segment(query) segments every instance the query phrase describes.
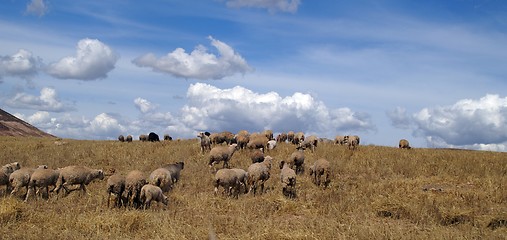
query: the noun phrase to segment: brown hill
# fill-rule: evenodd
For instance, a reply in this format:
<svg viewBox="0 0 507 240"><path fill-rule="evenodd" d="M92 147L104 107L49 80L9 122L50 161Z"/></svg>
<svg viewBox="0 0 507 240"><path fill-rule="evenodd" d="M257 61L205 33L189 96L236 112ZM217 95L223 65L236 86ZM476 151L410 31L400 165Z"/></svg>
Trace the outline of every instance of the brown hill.
<svg viewBox="0 0 507 240"><path fill-rule="evenodd" d="M1 109L0 110L0 136L18 136L29 137L27 136L36 137L56 137L52 135L42 131L20 119Z"/></svg>

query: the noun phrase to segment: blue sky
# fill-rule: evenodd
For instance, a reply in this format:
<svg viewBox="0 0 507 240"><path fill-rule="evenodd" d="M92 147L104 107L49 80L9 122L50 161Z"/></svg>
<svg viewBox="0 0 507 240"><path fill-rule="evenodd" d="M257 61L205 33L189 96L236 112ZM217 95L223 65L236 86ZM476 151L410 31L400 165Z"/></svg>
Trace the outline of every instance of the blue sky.
<svg viewBox="0 0 507 240"><path fill-rule="evenodd" d="M253 132L271 128L275 133L293 130L328 138L350 134L361 135L361 143L396 147L400 138L407 138L414 147L450 147L502 151L507 150L507 2L499 0L372 1L244 0L148 1L141 4L136 1L119 1L6 0L0 9L0 107L39 128L62 138L89 139L115 139L119 134L136 136L153 131L162 135L167 133L176 138L194 138L199 131L237 131L243 129Z"/></svg>

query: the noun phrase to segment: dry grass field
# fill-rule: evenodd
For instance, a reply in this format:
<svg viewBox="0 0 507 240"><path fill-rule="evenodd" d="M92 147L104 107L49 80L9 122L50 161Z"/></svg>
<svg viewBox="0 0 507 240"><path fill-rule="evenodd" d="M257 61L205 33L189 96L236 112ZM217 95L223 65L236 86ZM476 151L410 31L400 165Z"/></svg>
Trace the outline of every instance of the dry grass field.
<svg viewBox="0 0 507 240"><path fill-rule="evenodd" d="M306 173L297 177L297 199L291 200L283 197L280 184L278 162L288 157L295 148L289 144L282 144L267 154L275 158L266 194L254 196L250 194L242 195L237 199L214 195L211 172L207 165L207 156L200 153L197 139L155 143L144 142L90 141L63 139L67 144L55 145L53 139L0 137L0 165L16 161L25 166L47 165L51 168L79 165L105 169L113 168L124 174L135 169L148 173L164 164L183 160L185 164L180 180L168 194L170 201L168 206L156 204L149 210L107 208L106 180L96 180L89 185L87 195L76 191L66 196L52 196L47 200L31 200L24 204L22 194L12 197L6 196L4 185L0 190L0 239L207 239L210 235L220 239L507 239L507 153L438 149L416 149L404 150L392 147L376 146L361 146L355 151L331 144L320 144L315 153L306 152L306 169L319 158L326 158L332 163L332 181L327 189L315 187ZM231 167L247 168L251 162L248 150L241 150L232 157Z"/></svg>

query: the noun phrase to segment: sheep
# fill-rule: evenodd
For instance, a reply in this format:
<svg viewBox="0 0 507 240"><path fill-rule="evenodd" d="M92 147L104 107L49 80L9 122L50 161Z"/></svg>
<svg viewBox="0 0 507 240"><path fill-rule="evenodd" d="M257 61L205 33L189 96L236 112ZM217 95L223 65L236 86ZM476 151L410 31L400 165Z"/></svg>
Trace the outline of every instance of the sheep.
<svg viewBox="0 0 507 240"><path fill-rule="evenodd" d="M49 186L53 186L55 188L60 175L60 169L52 170L54 169L49 169L39 168L34 171L31 176L26 197L25 202L29 199L30 195L35 192L36 195L40 195L40 189L44 189L46 194L41 196L45 197L49 197Z"/></svg>
<svg viewBox="0 0 507 240"><path fill-rule="evenodd" d="M133 136L132 135L128 135L126 138L127 143L128 142L132 142L133 138Z"/></svg>
<svg viewBox="0 0 507 240"><path fill-rule="evenodd" d="M228 163L237 149L237 144L232 144L228 146L215 146L215 147L211 149L209 156L209 167L212 168L214 164L223 161L223 168L229 167Z"/></svg>
<svg viewBox="0 0 507 240"><path fill-rule="evenodd" d="M15 162L7 164L3 166L2 167L0 173L0 186L5 185L6 185L6 193L10 191L10 185L9 178L11 174L12 173L17 170L21 168L21 166L18 162Z"/></svg>
<svg viewBox="0 0 507 240"><path fill-rule="evenodd" d="M126 180L125 176L124 176L120 174L114 174L107 179L107 193L108 197L107 206L109 209L110 205L111 197L114 196L115 198L114 202L114 206L120 207L124 204L122 199L123 193L125 190L126 184L125 180Z"/></svg>
<svg viewBox="0 0 507 240"><path fill-rule="evenodd" d="M284 161L281 161L280 164L281 174L280 172L280 177L282 185L282 192L284 196L291 198L295 198L296 196L296 172L291 168L290 168L289 164Z"/></svg>
<svg viewBox="0 0 507 240"><path fill-rule="evenodd" d="M330 181L330 162L323 158L319 158L314 164L310 166L309 171L310 169L309 174L312 178L312 181L315 185L320 186L322 182L320 177L324 176L324 187L327 187Z"/></svg>
<svg viewBox="0 0 507 240"><path fill-rule="evenodd" d="M248 143L250 139L250 137L249 135L237 134L235 138L238 145L239 149L243 149L246 148Z"/></svg>
<svg viewBox="0 0 507 240"><path fill-rule="evenodd" d="M316 147L317 147L318 142L318 138L316 136L312 135L308 137L301 142L300 141L299 146L306 148L310 148L310 149L312 153L314 152Z"/></svg>
<svg viewBox="0 0 507 240"><path fill-rule="evenodd" d="M297 145L301 142L304 141L305 137L303 132L298 132L296 133L295 133L292 143L296 145Z"/></svg>
<svg viewBox="0 0 507 240"><path fill-rule="evenodd" d="M148 135L148 136L147 140L151 142L158 142L160 141L159 137L156 133L152 132L151 131Z"/></svg>
<svg viewBox="0 0 507 240"><path fill-rule="evenodd" d="M228 131L222 131L224 132L216 133L212 133L210 136L210 137L212 144L221 144L225 142L227 145L231 144L234 139L235 135L232 133Z"/></svg>
<svg viewBox="0 0 507 240"><path fill-rule="evenodd" d="M250 156L253 164L254 163L265 161L264 160L264 154L262 150L257 149L253 151Z"/></svg>
<svg viewBox="0 0 507 240"><path fill-rule="evenodd" d="M205 151L211 151L211 141L209 137L204 132L200 132L199 135L196 136L200 138L200 142L201 152L203 155Z"/></svg>
<svg viewBox="0 0 507 240"><path fill-rule="evenodd" d="M354 136L348 136L347 142L348 146L349 149L354 150L356 149L360 142L360 138L356 135L352 135Z"/></svg>
<svg viewBox="0 0 507 240"><path fill-rule="evenodd" d="M86 186L91 182L96 179L100 179L100 180L104 179L104 174L103 170L99 169L92 169L88 167L72 165L73 166L68 166L60 169L60 173L56 184L56 188L53 190L58 194L62 187L67 195L69 193L74 190L70 190L66 187L70 185L75 185L79 184L82 192L86 193Z"/></svg>
<svg viewBox="0 0 507 240"><path fill-rule="evenodd" d="M218 193L218 189L220 186L224 188L224 192L229 196L233 195L236 199L238 197L240 186L238 175L238 174L235 170L231 169L220 169L215 173L213 184L214 182L214 191L216 196Z"/></svg>
<svg viewBox="0 0 507 240"><path fill-rule="evenodd" d="M179 181L180 175L181 170L184 169L184 162L182 161L166 165L162 167L165 168L169 170L171 174L171 178L172 184L173 184Z"/></svg>
<svg viewBox="0 0 507 240"><path fill-rule="evenodd" d="M146 180L147 178L144 172L137 170L132 170L126 175L125 180L126 189L127 195L127 205L130 206L135 207L139 207L141 204L140 199L140 195L141 189L147 182Z"/></svg>
<svg viewBox="0 0 507 240"><path fill-rule="evenodd" d="M268 150L272 150L276 147L277 143L277 141L275 140L269 140L267 143L267 148Z"/></svg>
<svg viewBox="0 0 507 240"><path fill-rule="evenodd" d="M162 167L152 171L149 177L148 182L150 184L157 186L161 188L163 192L168 192L172 187L172 181L171 172L167 169Z"/></svg>
<svg viewBox="0 0 507 240"><path fill-rule="evenodd" d="M294 141L295 135L294 131L289 131L287 134L287 140L289 143L293 143Z"/></svg>
<svg viewBox="0 0 507 240"><path fill-rule="evenodd" d="M150 184L145 184L141 189L140 194L140 198L143 204L143 208L145 209L150 207L152 201L160 202L167 206L168 204L168 197L164 195L162 190L160 187Z"/></svg>
<svg viewBox="0 0 507 240"><path fill-rule="evenodd" d="M118 139L120 142L124 142L125 141L125 137L123 135L119 135Z"/></svg>
<svg viewBox="0 0 507 240"><path fill-rule="evenodd" d="M261 193L265 192L264 191L264 184L270 177L271 163L273 159L271 156L266 156L263 162L259 163L255 163L249 166L247 172L248 180L247 182L250 187L249 191L254 193L253 194L255 195L259 186L261 187Z"/></svg>
<svg viewBox="0 0 507 240"><path fill-rule="evenodd" d="M344 145L346 143L345 140L345 136L339 135L338 134L335 138L334 143L337 145Z"/></svg>
<svg viewBox="0 0 507 240"><path fill-rule="evenodd" d="M168 134L164 134L164 141L171 141L172 139L172 137Z"/></svg>
<svg viewBox="0 0 507 240"><path fill-rule="evenodd" d="M399 148L402 149L411 149L411 146L409 145L409 141L405 139L401 139L399 142Z"/></svg>
<svg viewBox="0 0 507 240"><path fill-rule="evenodd" d="M9 183L12 188L13 186L13 189L10 194L14 195L18 192L20 188L25 187L26 187L26 192L28 192L28 187L30 180L31 175L32 175L35 170L36 169L48 169L47 165L41 165L36 168L32 168L26 167L21 168L11 173L9 177Z"/></svg>
<svg viewBox="0 0 507 240"><path fill-rule="evenodd" d="M305 158L304 153L305 148L303 147L299 147L298 145L295 152L293 152L287 160L286 162L288 163L291 168L295 168L295 172L298 174L300 174L304 173L304 162Z"/></svg>
<svg viewBox="0 0 507 240"><path fill-rule="evenodd" d="M248 173L243 169L238 168L234 168L230 170L234 170L238 178L238 181L240 185L238 188L239 188L242 186L244 187L244 193L247 193L248 191L247 183L248 177ZM237 189L239 190L241 189Z"/></svg>
<svg viewBox="0 0 507 240"><path fill-rule="evenodd" d="M276 140L278 142L283 143L281 142L286 142L288 138L288 135L285 133L281 133L277 135Z"/></svg>
<svg viewBox="0 0 507 240"><path fill-rule="evenodd" d="M248 143L247 144L247 148L252 149L266 149L268 140L268 138L263 135L251 135Z"/></svg>
<svg viewBox="0 0 507 240"><path fill-rule="evenodd" d="M147 141L148 139L148 135L144 134L142 134L139 136L139 140L143 142Z"/></svg>
<svg viewBox="0 0 507 240"><path fill-rule="evenodd" d="M271 130L265 130L261 133L269 140L273 140L274 139L273 136L273 131Z"/></svg>

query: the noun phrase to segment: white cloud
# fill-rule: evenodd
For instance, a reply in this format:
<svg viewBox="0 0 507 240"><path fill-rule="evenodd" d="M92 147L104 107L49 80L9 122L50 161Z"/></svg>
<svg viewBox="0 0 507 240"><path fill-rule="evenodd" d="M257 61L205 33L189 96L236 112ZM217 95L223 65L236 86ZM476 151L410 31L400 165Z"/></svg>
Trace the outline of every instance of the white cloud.
<svg viewBox="0 0 507 240"><path fill-rule="evenodd" d="M47 87L40 90L40 96L36 96L30 95L26 93L18 93L13 97L9 99L4 103L9 106L15 108L34 109L42 111L58 112L69 111L75 109L71 104L61 102L59 98L55 89Z"/></svg>
<svg viewBox="0 0 507 240"><path fill-rule="evenodd" d="M55 63L53 63L48 66L47 73L57 78L64 79L93 80L107 77L107 73L114 69L117 61L118 57L110 47L96 39L90 39L83 39L78 42L76 50L76 56L72 56L66 57Z"/></svg>
<svg viewBox="0 0 507 240"><path fill-rule="evenodd" d="M431 108L425 108L411 116L411 122L415 125L414 134L425 137L430 147L452 147L473 149L503 151L507 150L507 98L502 98L497 95L489 94L477 100L471 99L461 100L450 106L443 106Z"/></svg>
<svg viewBox="0 0 507 240"><path fill-rule="evenodd" d="M33 56L31 52L23 49L20 49L18 52L10 56L0 56L0 78L5 75L10 76L15 76L27 79L32 77L37 74L38 69L41 64L41 60Z"/></svg>
<svg viewBox="0 0 507 240"><path fill-rule="evenodd" d="M31 2L27 4L26 10L26 14L30 14L35 15L40 17L46 14L48 11L49 10L47 4L43 1L45 0L32 0Z"/></svg>
<svg viewBox="0 0 507 240"><path fill-rule="evenodd" d="M139 109L140 112L144 114L145 113L152 111L156 109L156 106L152 104L152 103L145 99L139 97L134 100L134 103L137 109Z"/></svg>
<svg viewBox="0 0 507 240"><path fill-rule="evenodd" d="M190 54L186 53L184 49L178 48L165 56L158 58L153 54L149 53L135 59L131 62L140 67L149 67L156 71L168 73L177 77L186 78L192 78L204 80L213 79L221 79L239 73L244 74L252 69L243 58L228 45L220 41L215 39L210 36L211 44L218 50L219 56L209 53L204 46L198 45Z"/></svg>
<svg viewBox="0 0 507 240"><path fill-rule="evenodd" d="M225 4L229 7L235 7L237 8L242 7L265 8L269 10L270 12L274 12L278 11L295 13L300 5L300 0L227 0Z"/></svg>
<svg viewBox="0 0 507 240"><path fill-rule="evenodd" d="M410 116L408 116L406 109L401 107L398 107L391 111L387 111L386 113L388 117L391 121L391 123L394 127L402 129L408 129L410 128L411 120Z"/></svg>

